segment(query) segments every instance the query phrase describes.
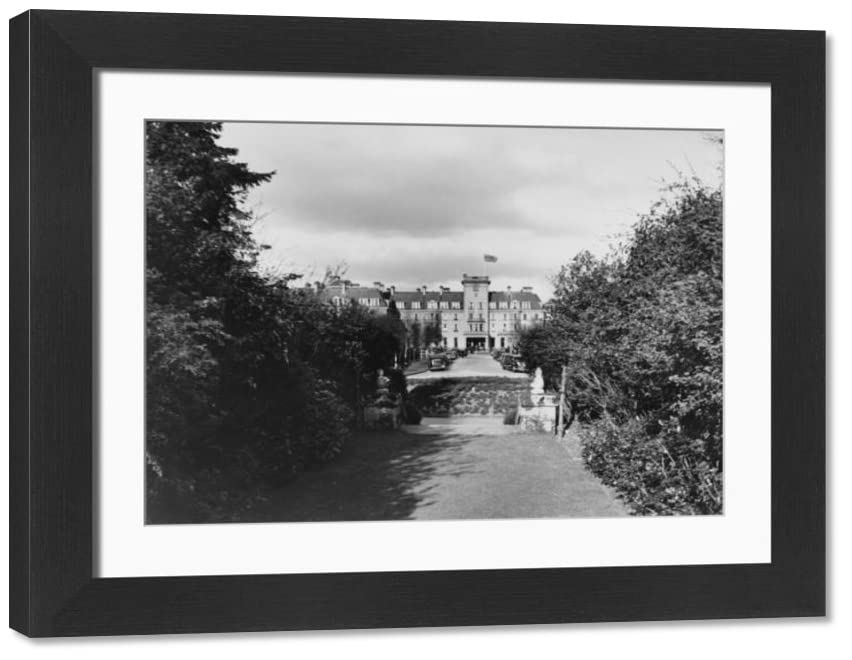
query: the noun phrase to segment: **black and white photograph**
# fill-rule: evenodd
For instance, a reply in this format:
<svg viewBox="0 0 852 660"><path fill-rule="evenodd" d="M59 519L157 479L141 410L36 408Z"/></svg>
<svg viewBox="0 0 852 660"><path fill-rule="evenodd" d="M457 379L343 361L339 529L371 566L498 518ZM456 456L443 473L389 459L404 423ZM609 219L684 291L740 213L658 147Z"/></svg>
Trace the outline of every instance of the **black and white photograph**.
<svg viewBox="0 0 852 660"><path fill-rule="evenodd" d="M598 518L723 515L723 228L724 132L711 127L665 128L229 122L152 119L145 122L145 413L145 524Z"/></svg>
<svg viewBox="0 0 852 660"><path fill-rule="evenodd" d="M73 655L161 656L306 653L312 657L501 657L567 655L717 658L755 645L769 654L834 657L841 648L844 522L842 417L843 305L845 216L837 207L843 139L843 21L820 0L805 8L722 5L483 3L276 3L71 6L44 10L12 5L9 18L8 450L8 657L31 657L59 644Z"/></svg>

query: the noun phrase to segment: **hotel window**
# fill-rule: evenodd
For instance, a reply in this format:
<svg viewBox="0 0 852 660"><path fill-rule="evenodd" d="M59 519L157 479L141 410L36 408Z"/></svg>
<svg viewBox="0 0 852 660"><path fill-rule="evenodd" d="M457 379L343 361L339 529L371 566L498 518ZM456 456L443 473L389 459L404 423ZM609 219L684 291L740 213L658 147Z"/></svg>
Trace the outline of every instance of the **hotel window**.
<svg viewBox="0 0 852 660"><path fill-rule="evenodd" d="M449 304L446 302L442 302L444 301L440 302L440 308L443 309L448 309Z"/></svg>
<svg viewBox="0 0 852 660"><path fill-rule="evenodd" d="M436 309L438 305L437 306L437 301L433 300L429 300L427 303L427 307L430 309Z"/></svg>
<svg viewBox="0 0 852 660"><path fill-rule="evenodd" d="M494 302L490 302L489 305L489 309L496 309L496 303Z"/></svg>
<svg viewBox="0 0 852 660"><path fill-rule="evenodd" d="M508 305L507 302L503 301L502 300L499 304L499 308L502 309L507 309Z"/></svg>
<svg viewBox="0 0 852 660"><path fill-rule="evenodd" d="M526 321L527 319L527 314L523 314L523 320Z"/></svg>
<svg viewBox="0 0 852 660"><path fill-rule="evenodd" d="M453 309L460 309L460 303L458 302L452 302L451 305Z"/></svg>
<svg viewBox="0 0 852 660"><path fill-rule="evenodd" d="M525 309L530 309L531 306L529 301L523 301L522 304L522 308Z"/></svg>
<svg viewBox="0 0 852 660"><path fill-rule="evenodd" d="M414 301L412 302L411 303L411 308L414 309L420 309L420 302L418 301Z"/></svg>

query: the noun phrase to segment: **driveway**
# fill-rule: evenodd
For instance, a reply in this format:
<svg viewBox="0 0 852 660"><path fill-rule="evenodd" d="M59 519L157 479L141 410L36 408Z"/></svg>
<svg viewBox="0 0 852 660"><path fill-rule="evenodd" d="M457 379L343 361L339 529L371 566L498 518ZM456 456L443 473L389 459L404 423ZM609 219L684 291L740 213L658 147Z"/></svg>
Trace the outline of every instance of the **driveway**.
<svg viewBox="0 0 852 660"><path fill-rule="evenodd" d="M572 435L560 442L551 434L519 432L517 427L503 425L501 420L488 417L460 417L456 418L426 418L421 426L407 428L408 432L441 443L442 451L430 458L431 470L412 488L420 497L410 517L414 519L467 519L607 517L628 515L626 509L610 490L583 467L578 440Z"/></svg>
<svg viewBox="0 0 852 660"><path fill-rule="evenodd" d="M448 370L440 371L428 371L408 376L406 380L410 383L425 380L445 378L459 378L488 376L492 377L497 376L516 379L530 379L528 374L503 370L500 364L489 355L477 353L462 357L452 362Z"/></svg>
<svg viewBox="0 0 852 660"><path fill-rule="evenodd" d="M628 515L623 503L582 466L577 440L570 436L560 442L551 434L521 433L517 427L504 426L501 420L487 417L425 418L421 425L397 431L365 433L353 437L338 460L305 475L270 495L268 501L243 520L270 521L353 521L374 520L608 517Z"/></svg>

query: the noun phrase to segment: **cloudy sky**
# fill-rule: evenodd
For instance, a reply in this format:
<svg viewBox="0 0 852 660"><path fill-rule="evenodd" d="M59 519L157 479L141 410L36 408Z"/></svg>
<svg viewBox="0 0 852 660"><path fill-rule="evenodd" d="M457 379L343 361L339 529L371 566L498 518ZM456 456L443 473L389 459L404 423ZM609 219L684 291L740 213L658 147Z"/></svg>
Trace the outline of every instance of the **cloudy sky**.
<svg viewBox="0 0 852 660"><path fill-rule="evenodd" d="M252 192L248 204L259 215L255 230L258 240L272 247L263 255L264 265L281 271L304 273L309 280L319 279L327 265L348 264L347 277L363 284L379 281L402 288L445 285L458 289L462 273L483 274L483 253L497 255L498 262L487 266L495 289L532 285L545 299L553 292L549 279L581 249L603 254L659 196L662 185L677 180L679 171L714 184L720 180L721 150L706 139L706 131L264 123L226 123L219 143L239 150L238 157L256 171L277 171L272 180Z"/></svg>

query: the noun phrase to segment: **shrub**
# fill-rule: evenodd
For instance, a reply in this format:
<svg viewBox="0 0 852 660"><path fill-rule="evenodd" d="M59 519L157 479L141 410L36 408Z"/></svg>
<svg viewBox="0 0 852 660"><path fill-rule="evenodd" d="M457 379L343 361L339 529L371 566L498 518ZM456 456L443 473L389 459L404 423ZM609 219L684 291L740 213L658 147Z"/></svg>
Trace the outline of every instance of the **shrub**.
<svg viewBox="0 0 852 660"><path fill-rule="evenodd" d="M720 513L722 508L722 474L718 467L707 463L705 442L688 438L674 422L648 424L647 418L634 418L621 425L617 424L609 416L584 426L579 430L584 461L605 484L614 487L634 512L641 515L714 514Z"/></svg>
<svg viewBox="0 0 852 660"><path fill-rule="evenodd" d="M407 392L407 381L402 369L388 369L385 373L389 380L389 390L391 394L399 395L404 397Z"/></svg>
<svg viewBox="0 0 852 660"><path fill-rule="evenodd" d="M217 470L202 470L190 475L173 472L165 474L162 469L151 457L146 456L146 481L148 492L145 510L146 524L159 524L201 522L239 522L243 515L265 500L260 488L250 483L251 475L243 474L241 470L235 470L226 475Z"/></svg>
<svg viewBox="0 0 852 660"><path fill-rule="evenodd" d="M540 366L547 387L561 388L563 367L567 367L565 393L579 422L585 423L586 459L593 471L618 489L638 513L712 513L721 511L723 390L722 386L723 200L721 188L709 188L697 180L684 180L667 188L660 202L643 215L608 256L579 252L555 277L549 324L524 331L519 339L520 354L532 370Z"/></svg>
<svg viewBox="0 0 852 660"><path fill-rule="evenodd" d="M324 463L333 459L342 451L345 441L350 434L350 428L353 422L353 412L331 388L329 383L320 382L314 393L313 401L308 405L305 416L306 422L302 436L302 443L307 448L306 464Z"/></svg>

